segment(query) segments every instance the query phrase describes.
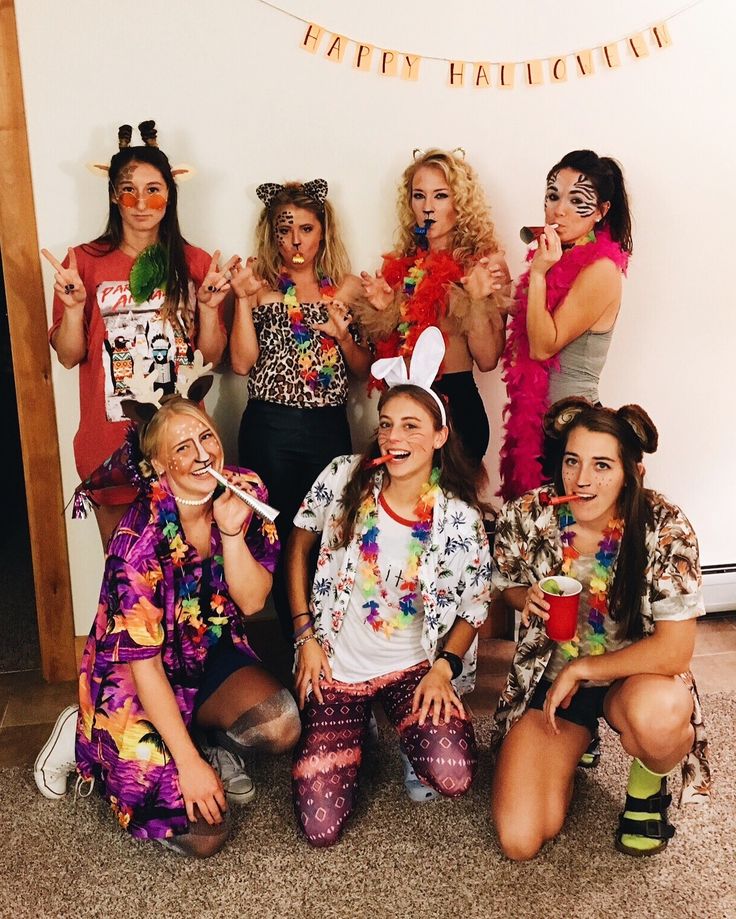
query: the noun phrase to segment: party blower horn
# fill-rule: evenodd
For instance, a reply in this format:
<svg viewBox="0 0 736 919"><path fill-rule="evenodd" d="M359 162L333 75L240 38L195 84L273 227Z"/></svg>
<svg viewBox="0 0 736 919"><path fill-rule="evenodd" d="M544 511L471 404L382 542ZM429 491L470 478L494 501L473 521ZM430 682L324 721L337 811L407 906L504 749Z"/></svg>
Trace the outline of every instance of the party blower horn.
<svg viewBox="0 0 736 919"><path fill-rule="evenodd" d="M220 473L212 467L208 467L206 471L218 481L221 485L230 490L248 506L256 514L262 518L272 523L279 514L278 510L263 502L239 488L229 481Z"/></svg>
<svg viewBox="0 0 736 919"><path fill-rule="evenodd" d="M520 230L520 239L524 244L528 245L537 240L544 231L544 226L523 226Z"/></svg>

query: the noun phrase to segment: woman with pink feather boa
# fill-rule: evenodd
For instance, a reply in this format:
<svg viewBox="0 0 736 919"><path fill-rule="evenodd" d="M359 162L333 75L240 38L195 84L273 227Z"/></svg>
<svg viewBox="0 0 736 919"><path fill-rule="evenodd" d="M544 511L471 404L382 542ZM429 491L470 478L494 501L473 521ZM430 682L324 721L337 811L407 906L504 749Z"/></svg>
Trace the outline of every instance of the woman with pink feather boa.
<svg viewBox="0 0 736 919"><path fill-rule="evenodd" d="M632 250L631 219L622 170L617 161L585 149L568 153L547 173L545 201L545 227L538 240L538 248L527 256L531 265L518 281L514 311L502 364L508 393L504 444L501 453L501 493L506 501L542 484L542 419L549 405L567 396L580 396L599 404L598 384L621 303L622 278Z"/></svg>

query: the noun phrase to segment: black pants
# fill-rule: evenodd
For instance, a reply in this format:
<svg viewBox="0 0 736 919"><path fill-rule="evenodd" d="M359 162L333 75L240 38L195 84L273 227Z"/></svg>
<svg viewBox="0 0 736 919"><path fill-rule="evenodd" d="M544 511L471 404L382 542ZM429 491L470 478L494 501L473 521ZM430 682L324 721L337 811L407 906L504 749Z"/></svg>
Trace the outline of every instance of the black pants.
<svg viewBox="0 0 736 919"><path fill-rule="evenodd" d="M461 441L468 459L473 466L479 467L489 444L490 429L484 406L473 377L472 370L452 373L446 373L434 384L433 388L448 399L452 424Z"/></svg>
<svg viewBox="0 0 736 919"><path fill-rule="evenodd" d="M274 575L273 600L285 637L290 643L293 639L291 616L286 591L284 561L287 539L293 528L293 519L303 499L322 470L334 457L353 452L345 406L306 409L255 400L250 400L241 420L238 442L239 464L259 473L268 488L269 502L280 511L276 524L281 546L281 555Z"/></svg>

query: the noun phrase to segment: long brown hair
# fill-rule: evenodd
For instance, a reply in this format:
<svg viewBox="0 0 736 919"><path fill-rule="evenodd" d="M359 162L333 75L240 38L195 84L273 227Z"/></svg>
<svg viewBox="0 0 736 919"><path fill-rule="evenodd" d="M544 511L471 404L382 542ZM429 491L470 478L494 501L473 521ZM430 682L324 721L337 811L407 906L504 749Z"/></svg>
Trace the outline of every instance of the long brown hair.
<svg viewBox="0 0 736 919"><path fill-rule="evenodd" d="M478 493L478 475L468 462L455 433L448 413L448 437L444 445L435 451L433 465L440 469L439 485L444 493L455 497L485 514L491 509L480 500ZM368 445L345 487L341 501L343 512L339 527L339 537L335 547L347 547L354 535L359 506L373 487L375 477L380 472L367 466L368 461L381 455L376 434ZM378 408L379 415L384 407L393 399L401 395L408 396L427 412L431 419L435 431L442 430L443 423L438 404L426 390L411 384L401 384L384 391L379 399ZM383 474L390 475L387 469Z"/></svg>
<svg viewBox="0 0 736 919"><path fill-rule="evenodd" d="M639 467L644 453L653 453L657 450L658 432L649 415L639 405L626 405L617 410L596 406L581 398L571 397L553 404L544 418L547 456L554 463L554 482L559 494L565 494L562 479L562 464L570 434L577 428L611 435L617 440L624 473L624 482L618 501L618 512L625 523L613 579L608 595L609 615L619 624L618 633L621 638L636 639L642 636L641 600L645 587L645 572L647 564L646 533L653 525L652 492L643 486L643 477Z"/></svg>
<svg viewBox="0 0 736 919"><path fill-rule="evenodd" d="M181 233L177 215L178 191L168 157L155 145L125 146L112 157L109 168L109 209L107 225L102 235L82 247L89 254L100 257L118 249L123 240L123 226L118 203L113 200L117 180L124 167L133 164L148 164L160 172L167 188L167 204L164 216L159 226L159 240L167 256L167 270L165 298L161 313L161 318L190 337L194 331L194 312L190 304L189 275L185 252L186 241ZM143 122L140 126L141 132L149 125L154 137L156 133L152 122ZM180 309L183 317L183 329L179 317Z"/></svg>

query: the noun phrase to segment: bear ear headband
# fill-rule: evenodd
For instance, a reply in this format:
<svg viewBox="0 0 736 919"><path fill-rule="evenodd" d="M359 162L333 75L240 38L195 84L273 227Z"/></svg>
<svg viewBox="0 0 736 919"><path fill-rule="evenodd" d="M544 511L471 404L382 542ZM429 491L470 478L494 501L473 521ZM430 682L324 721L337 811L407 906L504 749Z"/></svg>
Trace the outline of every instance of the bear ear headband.
<svg viewBox="0 0 736 919"><path fill-rule="evenodd" d="M564 401L559 410L551 420L551 430L547 430L548 435L555 437L561 437L576 417L584 410L592 407L591 403L581 398L572 397ZM656 450L656 437L653 442L651 437L643 425L642 420L629 410L639 406L624 406L614 412L630 429L643 452L652 453Z"/></svg>
<svg viewBox="0 0 736 919"><path fill-rule="evenodd" d="M328 192L328 184L326 180L319 178L302 183L301 187L307 195L313 199L319 206L320 208L324 207ZM256 188L256 194L266 208L269 208L275 197L287 187L280 184L268 182L260 185Z"/></svg>
<svg viewBox="0 0 736 919"><path fill-rule="evenodd" d="M155 126L155 121L149 120L140 123L138 127L144 146L154 147L158 148L157 133ZM119 151L131 147L132 131L132 126L127 124L119 126L118 133L118 143ZM180 164L171 168L172 175L179 183L190 179L196 173L192 166ZM109 178L109 163L89 162L87 166L91 172L99 177Z"/></svg>
<svg viewBox="0 0 736 919"><path fill-rule="evenodd" d="M411 357L408 373L404 357L384 358L372 363L371 374L377 379L383 379L389 387L407 384L416 386L428 392L434 399L439 407L443 426L447 425L446 411L442 400L431 388L445 354L445 344L441 331L436 326L430 326L421 333L417 340Z"/></svg>

